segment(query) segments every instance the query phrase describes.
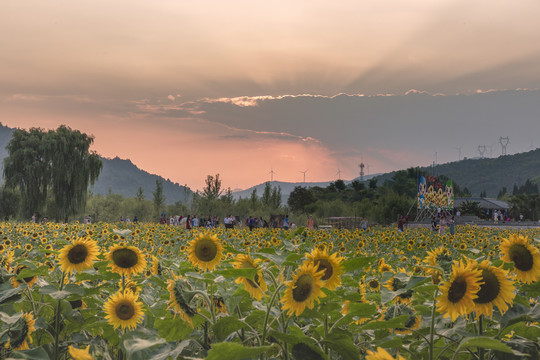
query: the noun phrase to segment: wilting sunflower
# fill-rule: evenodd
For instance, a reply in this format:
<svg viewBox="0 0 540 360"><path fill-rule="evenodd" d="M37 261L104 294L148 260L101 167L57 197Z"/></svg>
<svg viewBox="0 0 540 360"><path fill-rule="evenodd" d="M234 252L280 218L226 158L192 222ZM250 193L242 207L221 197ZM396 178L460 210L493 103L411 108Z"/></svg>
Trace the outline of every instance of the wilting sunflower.
<svg viewBox="0 0 540 360"><path fill-rule="evenodd" d="M147 264L144 254L136 247L123 244L119 244L112 247L109 251L106 257L111 262L109 265L112 271L122 275L129 276L143 272Z"/></svg>
<svg viewBox="0 0 540 360"><path fill-rule="evenodd" d="M319 271L315 265L311 263L304 263L295 273L291 281L286 282L287 287L281 301L283 304L283 309L288 311L288 315L296 314L297 317L303 312L306 306L310 309L314 307L314 302L318 301L319 297L324 297L326 296L321 290L322 285L321 278L324 274L324 271Z"/></svg>
<svg viewBox="0 0 540 360"><path fill-rule="evenodd" d="M23 313L20 319L19 319L14 327L20 331L11 331L9 341L7 342L6 347L11 347L15 350L24 350L29 349L28 343L32 343L32 339L31 335L35 330L35 320L32 314L28 313ZM13 337L16 335L18 337Z"/></svg>
<svg viewBox="0 0 540 360"><path fill-rule="evenodd" d="M258 269L255 275L253 280L245 277L238 277L235 282L238 284L244 284L246 289L252 297L260 301L264 294L267 290L267 286L263 277L262 271L258 265L262 260L258 259L253 260L249 255L238 254L232 264L234 268L239 269Z"/></svg>
<svg viewBox="0 0 540 360"><path fill-rule="evenodd" d="M369 350L367 351L366 360L405 360L405 358L404 358L398 354L396 358L395 358L389 354L386 350L380 347L378 347L376 352Z"/></svg>
<svg viewBox="0 0 540 360"><path fill-rule="evenodd" d="M417 316L415 310L408 306L399 302L398 304L392 305L385 310L384 320L388 321L396 317L404 315L410 316L406 320L403 328L394 328L395 333L400 334L410 334L414 330L420 328L421 320L420 316Z"/></svg>
<svg viewBox="0 0 540 360"><path fill-rule="evenodd" d="M401 279L397 277L392 277L387 280L384 286L386 288L393 292L397 292L398 291L406 288L407 283ZM396 296L395 301L400 302L407 304L412 301L413 290L411 289L406 291L402 291L399 295Z"/></svg>
<svg viewBox="0 0 540 360"><path fill-rule="evenodd" d="M485 260L480 263L479 268L482 272L481 279L483 283L478 292L478 297L474 299L476 315L492 316L493 312L493 306L497 306L502 315L508 310L509 305L512 305L515 294L514 292L515 288L512 281L508 277L508 271L498 267L491 266L488 260Z"/></svg>
<svg viewBox="0 0 540 360"><path fill-rule="evenodd" d="M341 263L344 259L336 253L329 255L326 249L322 250L316 248L310 253L306 253L306 258L307 256L309 262L313 263L314 265L318 265L318 270L324 270L324 274L321 279L323 282L323 286L331 290L335 289L341 285L341 276L343 273L343 267Z"/></svg>
<svg viewBox="0 0 540 360"><path fill-rule="evenodd" d="M191 241L187 250L188 252L188 259L193 265L200 268L205 271L208 270L212 271L219 263L223 255L223 248L217 236L206 233L201 233L196 238Z"/></svg>
<svg viewBox="0 0 540 360"><path fill-rule="evenodd" d="M90 354L89 351L90 347L88 346L84 349L80 349L76 348L71 345L68 347L68 351L73 360L93 360L93 358Z"/></svg>
<svg viewBox="0 0 540 360"><path fill-rule="evenodd" d="M196 314L196 310L189 305L190 301L193 297L190 294L191 289L188 282L181 277L174 276L174 278L167 281L168 283L167 289L169 293L169 308L173 308L175 315L179 314L182 319L191 325L192 325L192 317Z"/></svg>
<svg viewBox="0 0 540 360"><path fill-rule="evenodd" d="M92 267L93 263L98 257L100 249L95 241L90 239L79 238L73 241L72 244L64 246L59 255L59 260L61 267L64 272L71 273L75 271L82 271Z"/></svg>
<svg viewBox="0 0 540 360"><path fill-rule="evenodd" d="M16 268L15 268L14 272L15 276L11 277L11 282L14 288L18 288L20 286L24 283L26 283L28 287L32 287L37 281L37 276L33 276L24 278L17 280L17 278L19 274L22 270L26 269L27 267L23 265L21 265Z"/></svg>
<svg viewBox="0 0 540 360"><path fill-rule="evenodd" d="M131 330L137 327L138 323L142 321L144 314L142 306L143 306L142 302L138 302L138 296L134 294L131 291L128 290L124 291L120 291L110 297L104 305L104 310L107 314L105 317L108 321L115 329L119 327L123 330L127 328Z"/></svg>
<svg viewBox="0 0 540 360"><path fill-rule="evenodd" d="M152 255L151 269L151 273L154 275L161 275L162 270L160 265L159 260L156 256Z"/></svg>
<svg viewBox="0 0 540 360"><path fill-rule="evenodd" d="M500 245L501 257L503 261L514 263L514 270L516 273L516 277L518 280L528 284L536 282L540 279L540 251L533 245L529 243L529 239L521 235L510 235L509 238L503 238Z"/></svg>
<svg viewBox="0 0 540 360"><path fill-rule="evenodd" d="M437 312L444 313L444 317L451 317L453 322L461 315L466 315L473 311L475 306L474 299L478 298L478 293L481 283L481 271L475 267L475 264L469 261L465 262L461 261L454 261L452 268L452 276L450 280L441 284L440 288L441 294L437 299Z"/></svg>

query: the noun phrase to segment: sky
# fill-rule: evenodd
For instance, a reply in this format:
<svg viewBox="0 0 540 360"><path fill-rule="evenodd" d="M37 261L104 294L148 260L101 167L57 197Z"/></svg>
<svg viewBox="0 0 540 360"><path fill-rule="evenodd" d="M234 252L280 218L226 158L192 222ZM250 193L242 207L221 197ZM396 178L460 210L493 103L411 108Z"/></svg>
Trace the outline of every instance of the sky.
<svg viewBox="0 0 540 360"><path fill-rule="evenodd" d="M540 2L536 0L441 0L245 1L179 1L25 0L0 2L0 122L9 127L54 129L63 124L94 136L92 149L104 157L130 159L140 168L196 190L202 188L207 175L219 173L224 187L245 188L270 180L303 182L328 181L340 178L349 180L359 176L359 163L365 163L365 175L455 161L467 157L500 157L505 143L507 155L540 148Z"/></svg>

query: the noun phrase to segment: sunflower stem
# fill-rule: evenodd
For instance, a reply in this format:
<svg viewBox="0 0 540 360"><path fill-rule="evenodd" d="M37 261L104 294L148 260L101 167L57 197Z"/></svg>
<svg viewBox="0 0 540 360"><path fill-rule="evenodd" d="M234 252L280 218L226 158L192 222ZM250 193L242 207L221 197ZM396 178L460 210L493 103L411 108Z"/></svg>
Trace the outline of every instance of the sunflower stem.
<svg viewBox="0 0 540 360"><path fill-rule="evenodd" d="M34 317L37 318L37 313L36 309L35 302L29 288L28 287L24 290L26 290L25 295L29 300L31 304ZM37 345L39 348L40 344L41 338L41 333L38 333L37 336Z"/></svg>
<svg viewBox="0 0 540 360"><path fill-rule="evenodd" d="M271 309L276 298L281 290L283 286L284 285L279 285L274 292L268 305L264 323L263 327L263 331L261 341L262 345L266 344L264 343L266 338L268 321Z"/></svg>
<svg viewBox="0 0 540 360"><path fill-rule="evenodd" d="M61 305L61 301L59 298L56 311L55 318L55 332L54 337L55 335L54 355L54 359L57 360L59 359L59 355L58 351L59 345L59 327L60 319ZM62 272L61 275L60 283L59 287L59 291L63 290L65 276L65 272Z"/></svg>
<svg viewBox="0 0 540 360"><path fill-rule="evenodd" d="M483 334L483 315L481 314L478 319L478 333L481 337ZM483 348L479 348L479 352L478 357L479 355L479 360L484 360L484 350Z"/></svg>
<svg viewBox="0 0 540 360"><path fill-rule="evenodd" d="M324 321L324 331L325 339L329 338L328 337L329 332L328 329L328 314L326 314ZM325 354L329 356L329 349L327 345L325 343L324 348L324 350Z"/></svg>
<svg viewBox="0 0 540 360"><path fill-rule="evenodd" d="M433 306L431 316L430 332L429 349L429 359L432 360L434 359L434 341L435 325L436 305L436 298L438 294L439 289L437 288L433 296Z"/></svg>

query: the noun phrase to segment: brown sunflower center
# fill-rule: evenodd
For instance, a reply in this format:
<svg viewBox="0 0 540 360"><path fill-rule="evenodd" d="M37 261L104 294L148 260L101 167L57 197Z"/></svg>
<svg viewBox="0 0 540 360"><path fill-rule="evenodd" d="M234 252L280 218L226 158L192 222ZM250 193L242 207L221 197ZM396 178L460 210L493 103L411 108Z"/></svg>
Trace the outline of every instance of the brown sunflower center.
<svg viewBox="0 0 540 360"><path fill-rule="evenodd" d="M195 249L195 254L198 260L202 261L207 262L214 260L217 255L218 250L217 246L213 240L207 239L202 239L197 242Z"/></svg>
<svg viewBox="0 0 540 360"><path fill-rule="evenodd" d="M478 292L478 298L474 299L474 303L484 304L489 303L496 299L500 292L500 283L498 279L494 273L488 269L482 269L482 281L485 283L480 286L480 290Z"/></svg>
<svg viewBox="0 0 540 360"><path fill-rule="evenodd" d="M321 279L322 280L328 280L333 274L333 267L329 260L324 258L322 259L317 259L314 261L315 265L318 265L318 271L324 270L324 273Z"/></svg>
<svg viewBox="0 0 540 360"><path fill-rule="evenodd" d="M448 293L448 300L454 303L456 303L460 301L465 295L467 290L467 283L466 279L462 276L457 276L451 284Z"/></svg>
<svg viewBox="0 0 540 360"><path fill-rule="evenodd" d="M81 244L77 244L70 249L67 255L68 260L73 264L78 264L84 262L87 258L88 254L88 250L86 246Z"/></svg>
<svg viewBox="0 0 540 360"><path fill-rule="evenodd" d="M83 303L81 299L76 300L70 301L69 302L70 304L72 309L77 309L82 307Z"/></svg>
<svg viewBox="0 0 540 360"><path fill-rule="evenodd" d="M314 280L312 276L308 274L302 274L296 281L295 286L292 292L293 299L297 302L303 302L307 300L310 296L313 291L314 285Z"/></svg>
<svg viewBox="0 0 540 360"><path fill-rule="evenodd" d="M369 288L374 288L374 289L379 287L379 283L375 278L374 280L370 280L368 283L368 285L371 287Z"/></svg>
<svg viewBox="0 0 540 360"><path fill-rule="evenodd" d="M527 247L521 244L513 244L509 249L509 255L510 259L514 262L514 266L521 271L528 271L532 269L533 265L533 257L531 253L527 248Z"/></svg>
<svg viewBox="0 0 540 360"><path fill-rule="evenodd" d="M130 249L126 248L122 248L117 250L112 254L112 258L115 265L121 268L130 268L136 266L139 260L136 252Z"/></svg>
<svg viewBox="0 0 540 360"><path fill-rule="evenodd" d="M135 309L134 305L130 302L125 301L120 303L116 306L115 311L117 317L122 320L128 320L132 318L135 314Z"/></svg>

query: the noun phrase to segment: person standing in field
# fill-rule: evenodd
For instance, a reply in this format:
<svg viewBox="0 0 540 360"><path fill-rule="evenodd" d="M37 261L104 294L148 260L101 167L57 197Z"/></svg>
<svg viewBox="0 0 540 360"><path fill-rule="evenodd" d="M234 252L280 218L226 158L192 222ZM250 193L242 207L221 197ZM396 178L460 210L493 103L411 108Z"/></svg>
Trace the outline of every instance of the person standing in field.
<svg viewBox="0 0 540 360"><path fill-rule="evenodd" d="M312 215L309 215L307 222L307 225L306 225L309 230L313 230L314 226L314 221L312 217Z"/></svg>

